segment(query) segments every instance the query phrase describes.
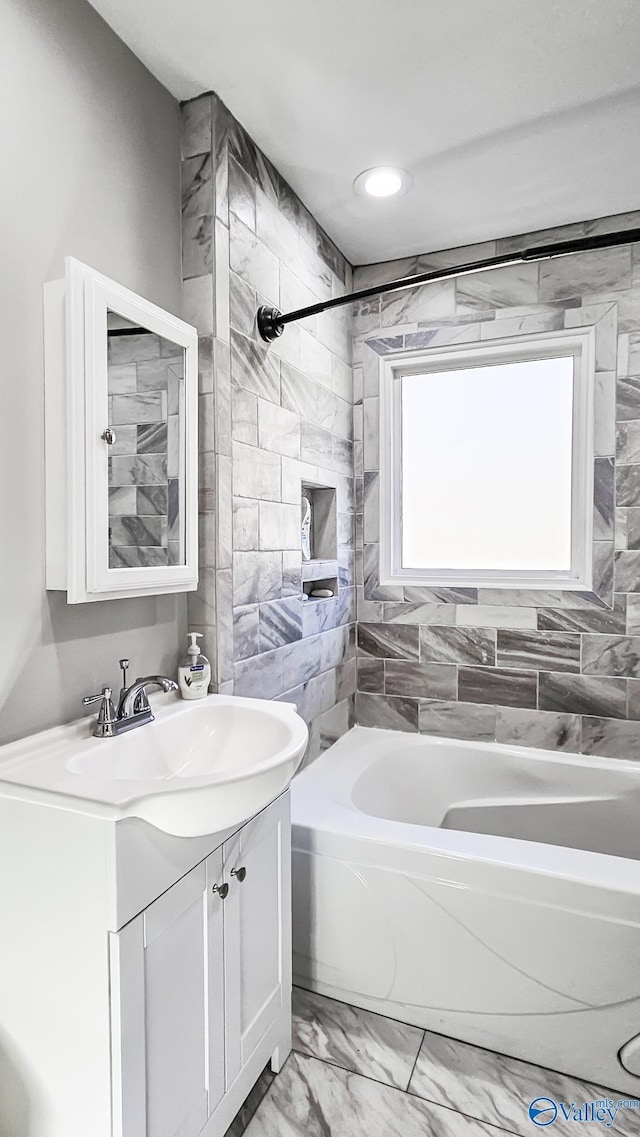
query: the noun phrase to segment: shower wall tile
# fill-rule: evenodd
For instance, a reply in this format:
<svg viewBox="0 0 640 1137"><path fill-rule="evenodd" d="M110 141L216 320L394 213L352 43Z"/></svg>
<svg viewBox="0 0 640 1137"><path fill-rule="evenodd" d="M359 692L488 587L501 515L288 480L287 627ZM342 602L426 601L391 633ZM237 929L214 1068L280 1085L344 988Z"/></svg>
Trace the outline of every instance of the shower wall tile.
<svg viewBox="0 0 640 1137"><path fill-rule="evenodd" d="M549 750L559 750L571 752L579 752L581 747L581 720L579 715L573 714L522 710L498 706L496 720L496 740L501 743L514 744Z"/></svg>
<svg viewBox="0 0 640 1137"><path fill-rule="evenodd" d="M421 733L439 737L446 737L464 740L487 741L494 741L496 728L496 706L452 701L421 700L419 706L419 729Z"/></svg>
<svg viewBox="0 0 640 1137"><path fill-rule="evenodd" d="M588 676L541 672L539 678L539 706L540 710L561 711L582 715L597 714L602 717L615 718L626 718L626 708L627 686L624 678L597 678Z"/></svg>
<svg viewBox="0 0 640 1137"><path fill-rule="evenodd" d="M640 637L596 635L583 635L582 640L582 671L586 674L636 677L640 676Z"/></svg>
<svg viewBox="0 0 640 1137"><path fill-rule="evenodd" d="M640 728L638 723L633 721L618 721L594 716L582 718L582 742L581 749L583 753L618 759L633 760L637 757L638 739Z"/></svg>
<svg viewBox="0 0 640 1137"><path fill-rule="evenodd" d="M357 411L354 455L356 479L356 555L359 627L357 679L368 721L375 722L374 701L413 696L414 688L400 689L400 676L411 677L427 666L450 666L458 672L457 694L420 700L419 724L426 733L502 741L511 744L619 755L630 738L640 742L640 329L640 273L634 272L631 246L554 261L506 268L454 280L456 311L435 313L432 289L412 289L402 296L361 303L354 308L353 333ZM380 532L375 500L379 490L379 381L381 357L408 350L427 350L455 343L473 344L555 330L594 327L596 344L592 591L581 591L381 585L379 565ZM473 260L475 250L463 249L355 270L355 287L423 270L432 263L457 264ZM562 239L564 228L498 242L499 251ZM418 656L408 644L390 640L390 633L401 627L419 628ZM363 477L366 471L371 507L367 512ZM616 219L605 219L603 231L616 227ZM381 663L390 676L383 688ZM391 713L382 702L379 717ZM475 641L476 631L490 637ZM640 213L629 215L638 225Z"/></svg>
<svg viewBox="0 0 640 1137"><path fill-rule="evenodd" d="M351 268L275 169L214 94L183 106L184 270L185 308L200 330L201 439L200 454L201 557L207 566L198 593L189 600L190 618L209 628L217 640L210 650L217 688L260 697L295 699L310 725L309 757L316 754L351 725L353 697L356 689L353 488L353 424L349 310L290 327L279 342L266 346L256 334L255 317L258 304L279 304L285 310L343 293L351 286ZM301 479L336 487L340 522L339 593L329 604L303 610L300 538ZM151 360L144 393L169 391L160 369ZM116 395L126 396L142 390L123 372ZM144 461L151 461L154 435L143 435ZM128 502L113 498L122 518L130 515ZM161 525L159 508L153 508L154 526ZM161 487L141 485L139 493L149 493ZM139 446L128 463L142 460Z"/></svg>
<svg viewBox="0 0 640 1137"><path fill-rule="evenodd" d="M500 667L515 667L536 670L547 670L580 672L580 635L567 632L516 631L499 629L497 633L497 662Z"/></svg>
<svg viewBox="0 0 640 1137"><path fill-rule="evenodd" d="M460 667L459 673L458 695L461 701L527 708L535 708L537 701L537 677L535 673L525 671L471 667Z"/></svg>
<svg viewBox="0 0 640 1137"><path fill-rule="evenodd" d="M418 723L419 701L415 699L368 694L360 691L356 695L356 720L361 726L413 732L418 733Z"/></svg>
<svg viewBox="0 0 640 1137"><path fill-rule="evenodd" d="M420 629L416 626L373 624L359 623L358 628L358 649L364 653L375 657L393 659L418 659L420 654Z"/></svg>
<svg viewBox="0 0 640 1137"><path fill-rule="evenodd" d="M457 674L456 667L449 664L439 663L422 663L388 659L384 665L384 692L389 695L404 695L422 698L450 700L456 698L457 688Z"/></svg>
<svg viewBox="0 0 640 1137"><path fill-rule="evenodd" d="M421 659L461 664L494 665L496 661L496 632L490 629L427 626L420 629L420 647Z"/></svg>

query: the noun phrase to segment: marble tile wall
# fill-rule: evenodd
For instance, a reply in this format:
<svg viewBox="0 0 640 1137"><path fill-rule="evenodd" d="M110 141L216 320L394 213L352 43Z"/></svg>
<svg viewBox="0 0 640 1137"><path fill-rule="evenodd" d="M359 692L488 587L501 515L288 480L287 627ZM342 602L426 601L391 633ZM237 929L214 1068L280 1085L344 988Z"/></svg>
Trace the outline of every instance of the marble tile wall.
<svg viewBox="0 0 640 1137"><path fill-rule="evenodd" d="M267 347L256 335L255 312L260 303L274 304L285 310L350 291L353 280L350 266L273 167L215 95L206 95L183 105L183 261L185 318L199 329L200 348L200 589L190 597L189 625L205 633L204 648L212 663L216 690L295 701L311 727L310 757L332 742L352 724L356 677L353 458L353 389L350 311L331 313L289 327L282 339ZM301 482L333 487L337 496L339 592L332 600L303 605L300 542Z"/></svg>
<svg viewBox="0 0 640 1137"><path fill-rule="evenodd" d="M640 246L629 245L562 259L500 269L368 300L354 307L354 458L356 507L357 655L357 721L363 725L593 753L613 757L633 757L640 745ZM486 341L579 325L596 327L596 386L594 538L594 591L590 594L380 586L378 561L379 357L401 350ZM355 288L534 244L639 225L638 213L354 270Z"/></svg>
<svg viewBox="0 0 640 1137"><path fill-rule="evenodd" d="M184 545L180 531L180 464L179 423L181 388L184 378L184 362L175 345L155 334L114 334L109 337L108 383L109 425L115 429L116 441L110 449L109 466L109 560L111 568L177 565L184 562Z"/></svg>

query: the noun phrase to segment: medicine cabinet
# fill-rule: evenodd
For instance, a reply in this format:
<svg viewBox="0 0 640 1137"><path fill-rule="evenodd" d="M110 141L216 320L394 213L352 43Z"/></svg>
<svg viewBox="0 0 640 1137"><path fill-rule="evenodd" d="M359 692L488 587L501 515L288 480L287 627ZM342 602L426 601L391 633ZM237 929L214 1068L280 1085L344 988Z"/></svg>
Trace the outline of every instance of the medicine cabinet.
<svg viewBox="0 0 640 1137"><path fill-rule="evenodd" d="M66 591L70 603L195 590L198 579L197 519L197 333L194 328L72 258L66 258L64 279L44 285L45 341L46 587Z"/></svg>

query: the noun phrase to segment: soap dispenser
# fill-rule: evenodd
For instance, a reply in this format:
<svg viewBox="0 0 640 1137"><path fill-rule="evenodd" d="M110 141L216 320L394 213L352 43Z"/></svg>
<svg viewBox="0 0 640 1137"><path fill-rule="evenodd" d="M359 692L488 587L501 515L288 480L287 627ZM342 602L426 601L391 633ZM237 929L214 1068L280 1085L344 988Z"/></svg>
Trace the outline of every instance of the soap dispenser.
<svg viewBox="0 0 640 1137"><path fill-rule="evenodd" d="M186 659L181 662L178 669L178 677L182 698L190 700L201 699L207 697L211 676L211 668L208 660L200 651L196 640L202 637L202 633L190 632L188 636L190 641Z"/></svg>

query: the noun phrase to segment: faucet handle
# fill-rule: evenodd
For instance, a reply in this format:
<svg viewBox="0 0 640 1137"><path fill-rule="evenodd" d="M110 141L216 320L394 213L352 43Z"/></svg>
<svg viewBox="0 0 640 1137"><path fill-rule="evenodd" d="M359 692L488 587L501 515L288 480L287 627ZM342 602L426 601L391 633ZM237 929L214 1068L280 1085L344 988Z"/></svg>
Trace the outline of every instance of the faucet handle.
<svg viewBox="0 0 640 1137"><path fill-rule="evenodd" d="M82 701L83 705L86 706L97 702L101 703L95 728L94 735L98 737L104 737L112 734L114 725L116 718L114 706L112 700L112 689L106 686L100 694L84 697Z"/></svg>

